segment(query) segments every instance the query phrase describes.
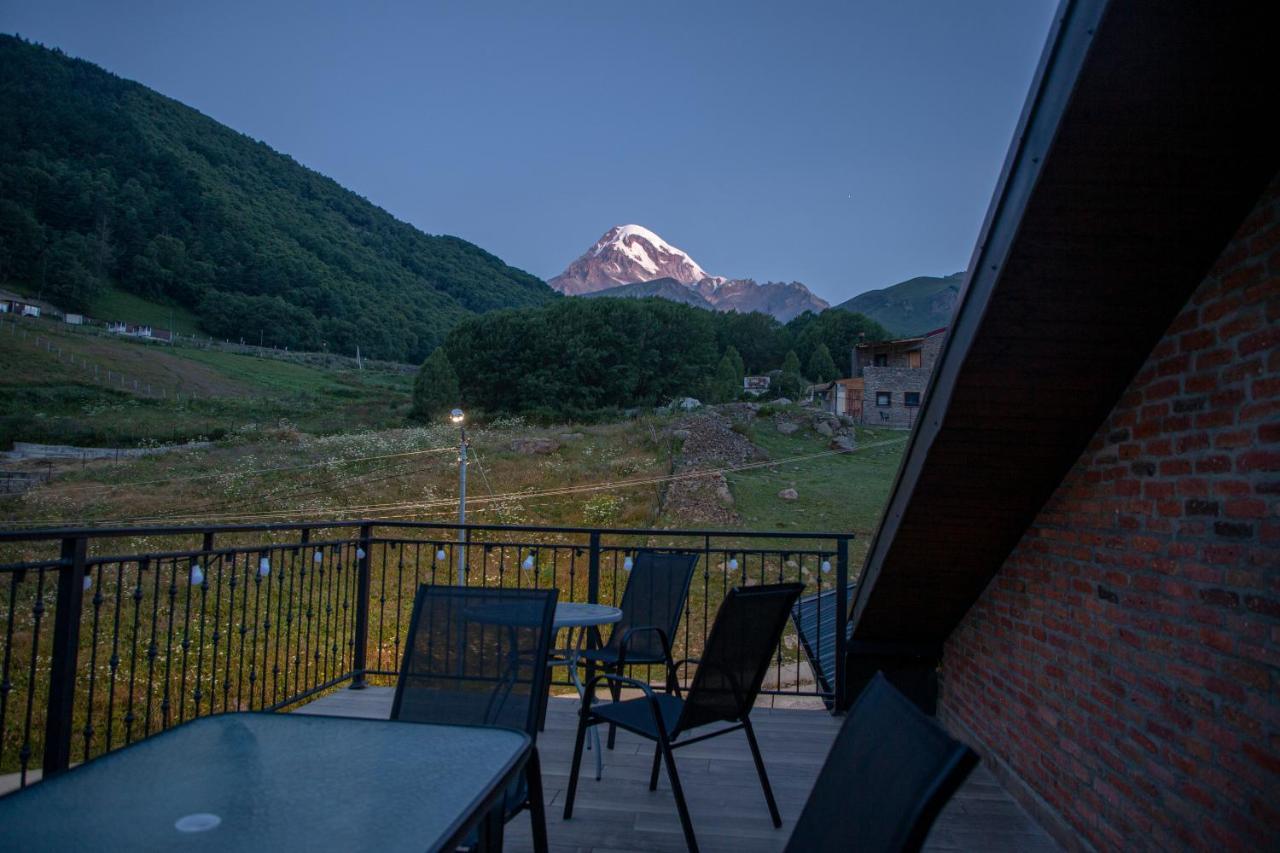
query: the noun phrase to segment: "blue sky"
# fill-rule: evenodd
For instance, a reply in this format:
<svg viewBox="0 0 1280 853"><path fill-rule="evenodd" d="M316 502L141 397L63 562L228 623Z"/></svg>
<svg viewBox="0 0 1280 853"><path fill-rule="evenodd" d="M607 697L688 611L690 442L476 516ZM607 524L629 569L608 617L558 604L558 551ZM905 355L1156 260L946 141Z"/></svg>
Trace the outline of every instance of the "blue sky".
<svg viewBox="0 0 1280 853"><path fill-rule="evenodd" d="M801 281L832 302L916 275L954 273L967 263L1047 34L1057 0L770 2L367 2L324 3L7 0L0 7L0 30L62 49L182 101L314 168L427 232L456 234L545 279L556 274L614 224L641 223L685 250L713 275Z"/></svg>

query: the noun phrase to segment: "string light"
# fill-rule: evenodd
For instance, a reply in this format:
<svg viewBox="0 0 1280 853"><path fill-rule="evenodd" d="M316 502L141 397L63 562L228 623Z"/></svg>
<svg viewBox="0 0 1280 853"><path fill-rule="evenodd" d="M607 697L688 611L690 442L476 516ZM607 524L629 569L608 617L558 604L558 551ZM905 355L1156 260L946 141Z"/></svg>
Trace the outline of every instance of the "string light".
<svg viewBox="0 0 1280 853"><path fill-rule="evenodd" d="M623 563L623 567L624 571L630 572L633 567L633 561L632 557L628 555L624 559Z"/></svg>
<svg viewBox="0 0 1280 853"><path fill-rule="evenodd" d="M738 561L735 556L728 561L727 566L729 570L734 571L738 569L739 565Z"/></svg>
<svg viewBox="0 0 1280 853"><path fill-rule="evenodd" d="M439 547L436 552L436 560L441 561L445 560L447 556L445 551L443 547Z"/></svg>
<svg viewBox="0 0 1280 853"><path fill-rule="evenodd" d="M525 558L522 563L522 568L527 571L532 570L535 566L535 558L533 553L531 551Z"/></svg>
<svg viewBox="0 0 1280 853"><path fill-rule="evenodd" d="M821 564L821 570L824 574L830 572L832 567L830 561L824 559Z"/></svg>
<svg viewBox="0 0 1280 853"><path fill-rule="evenodd" d="M323 554L321 550L317 549L313 556L313 561L317 563L323 562Z"/></svg>
<svg viewBox="0 0 1280 853"><path fill-rule="evenodd" d="M268 557L262 556L260 559L258 569L258 576L264 578L268 576L270 572L270 563Z"/></svg>
<svg viewBox="0 0 1280 853"><path fill-rule="evenodd" d="M193 586L199 586L203 584L205 579L204 573L199 563L192 562L190 573L190 584Z"/></svg>

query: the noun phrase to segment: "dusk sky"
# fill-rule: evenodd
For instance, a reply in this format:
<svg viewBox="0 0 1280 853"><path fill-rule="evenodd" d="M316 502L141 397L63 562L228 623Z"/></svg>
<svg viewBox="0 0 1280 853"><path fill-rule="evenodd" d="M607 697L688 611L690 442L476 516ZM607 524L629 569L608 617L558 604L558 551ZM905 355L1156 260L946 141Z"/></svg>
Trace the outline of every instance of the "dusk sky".
<svg viewBox="0 0 1280 853"><path fill-rule="evenodd" d="M558 273L614 224L640 223L686 251L712 275L803 282L831 303L917 275L944 275L966 267L1048 31L1057 0L790 3L408 2L329 3L6 0L0 7L0 30L51 46L152 87L314 168L427 232L456 234L545 279Z"/></svg>

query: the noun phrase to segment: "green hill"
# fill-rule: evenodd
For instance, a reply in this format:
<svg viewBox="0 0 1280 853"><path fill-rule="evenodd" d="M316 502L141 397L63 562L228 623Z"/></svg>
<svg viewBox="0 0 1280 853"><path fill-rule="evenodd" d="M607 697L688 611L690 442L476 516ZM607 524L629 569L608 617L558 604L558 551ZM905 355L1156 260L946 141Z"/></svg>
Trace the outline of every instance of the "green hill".
<svg viewBox="0 0 1280 853"><path fill-rule="evenodd" d="M115 288L153 303L193 311L203 331L216 337L261 339L269 345L353 354L358 345L367 357L419 362L461 319L496 308L539 305L556 297L545 283L460 238L424 234L327 178L184 105L88 63L11 36L0 36L0 284L10 283L71 310L93 310Z"/></svg>
<svg viewBox="0 0 1280 853"><path fill-rule="evenodd" d="M882 289L865 292L835 307L849 311L863 314L877 321L896 335L905 336L918 335L948 325L965 275L963 271L944 277L920 276Z"/></svg>

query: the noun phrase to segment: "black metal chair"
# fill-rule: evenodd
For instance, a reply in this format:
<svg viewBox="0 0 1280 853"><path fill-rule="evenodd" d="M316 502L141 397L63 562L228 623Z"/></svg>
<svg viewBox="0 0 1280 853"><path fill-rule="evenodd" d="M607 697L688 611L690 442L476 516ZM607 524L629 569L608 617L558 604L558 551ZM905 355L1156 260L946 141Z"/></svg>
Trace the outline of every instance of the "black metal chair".
<svg viewBox="0 0 1280 853"><path fill-rule="evenodd" d="M775 828L782 823L768 779L749 716L774 656L792 606L804 586L797 583L732 588L718 612L700 661L680 661L697 664L688 693L682 697L672 677L671 693L657 694L648 683L613 673L604 673L589 680L582 704L563 818L571 819L587 727L609 723L656 742L649 788L656 790L660 763L665 761L687 846L696 853L697 845L672 750L741 729L745 733ZM633 687L643 691L644 697L593 706L595 688L603 680L619 687ZM730 723L727 727L676 742L687 731L713 723Z"/></svg>
<svg viewBox="0 0 1280 853"><path fill-rule="evenodd" d="M526 732L535 742L546 696L548 650L554 635L552 627L558 592L551 590L487 589L422 585L416 594L405 653L391 711L391 719L430 723L503 727ZM546 821L539 760L535 744L522 781L507 791L503 815L508 820L525 807L530 810L535 850L544 853L547 849ZM484 832L495 831L488 821Z"/></svg>
<svg viewBox="0 0 1280 853"><path fill-rule="evenodd" d="M883 674L877 674L863 691L843 724L787 845L787 853L820 850L855 849L868 853L920 850L937 815L979 761L972 750L952 738L887 681Z"/></svg>
<svg viewBox="0 0 1280 853"><path fill-rule="evenodd" d="M675 674L671 648L685 605L694 570L699 559L696 553L642 550L637 553L620 605L623 619L614 625L607 641L598 648L585 650L580 656L587 666L587 681L591 680L599 669L623 676L628 666L661 664L664 668L668 692L673 689ZM616 728L610 724L607 745L611 750L615 742ZM610 681L611 698L618 701L620 688Z"/></svg>

